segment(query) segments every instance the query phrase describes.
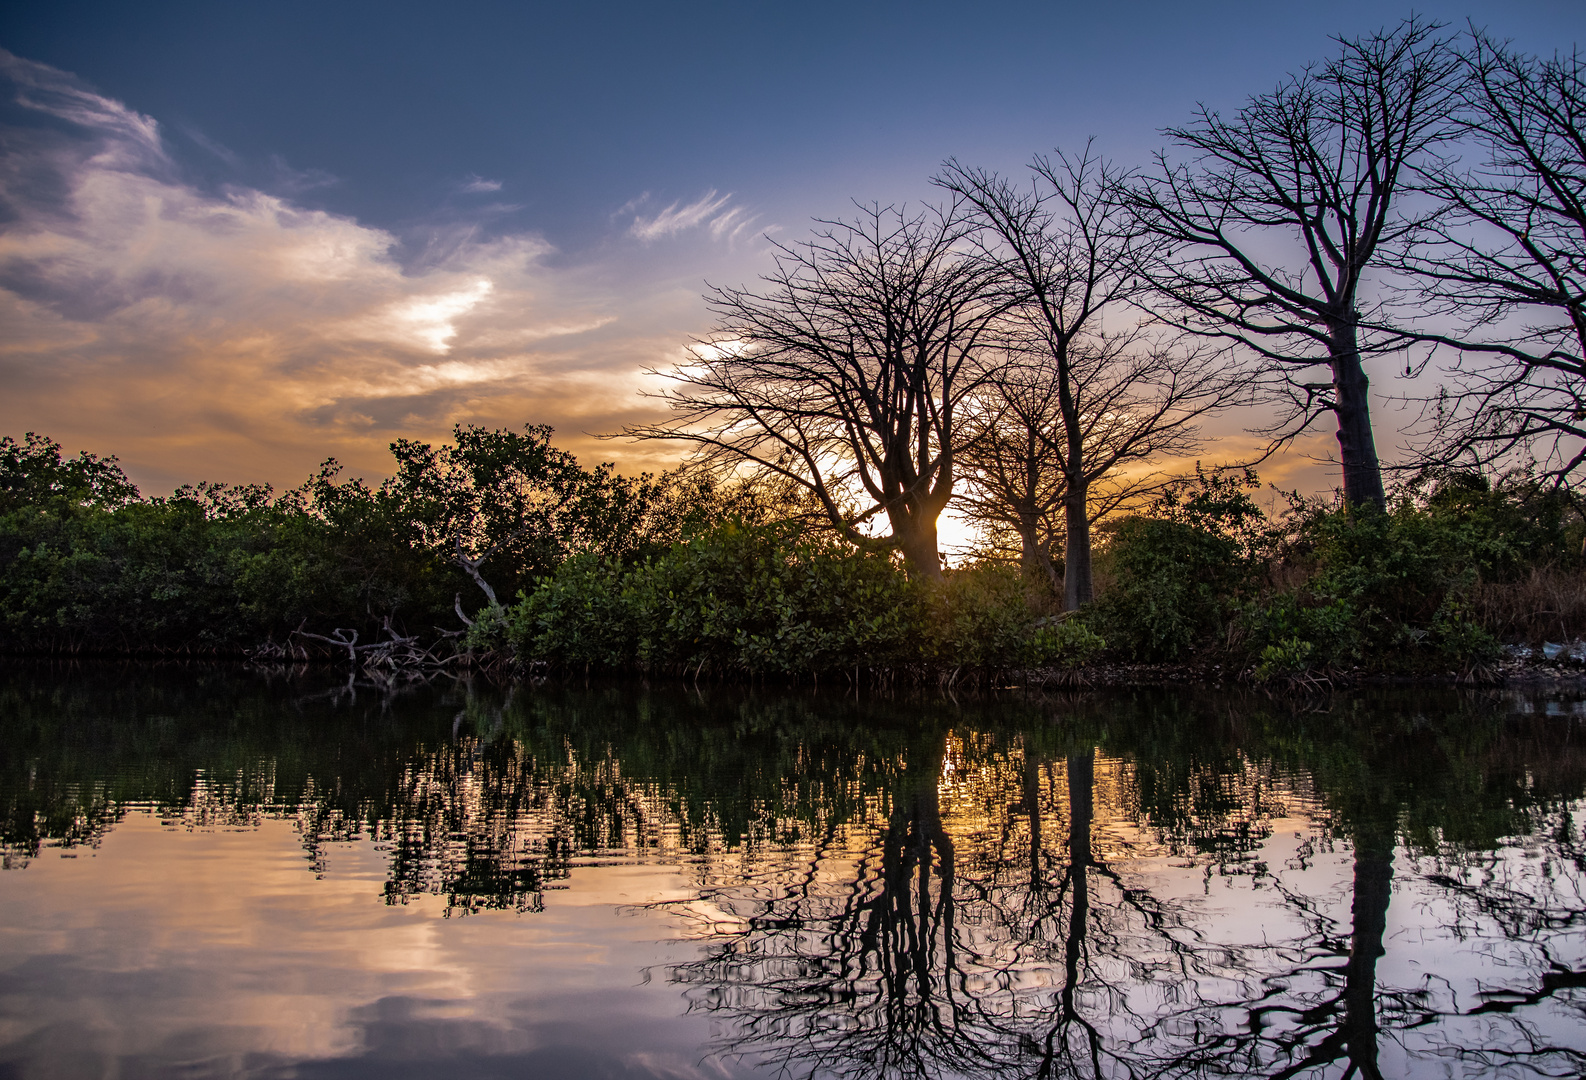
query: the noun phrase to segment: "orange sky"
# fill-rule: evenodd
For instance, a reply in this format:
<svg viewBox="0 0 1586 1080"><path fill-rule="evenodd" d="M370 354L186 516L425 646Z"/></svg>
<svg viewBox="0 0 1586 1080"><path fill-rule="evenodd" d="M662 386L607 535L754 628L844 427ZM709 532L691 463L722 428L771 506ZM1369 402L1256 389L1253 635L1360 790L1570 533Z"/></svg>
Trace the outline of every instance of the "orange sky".
<svg viewBox="0 0 1586 1080"><path fill-rule="evenodd" d="M370 480L387 474L387 444L398 437L441 440L454 424L553 424L557 442L586 460L614 460L626 472L676 465L675 448L594 438L663 415L643 394L660 383L644 369L669 367L709 324L700 296L705 281L746 282L769 267L767 233L798 237L714 190L691 202L623 207L607 241L573 259L531 232L484 237L465 227L436 230L417 257L394 233L238 185L207 191L184 179L157 122L53 69L9 56L7 74L32 95L30 108L73 126L11 154L52 177L51 197L12 198L20 216L0 232L0 264L11 268L0 296L0 434L44 433L74 451L115 454L148 495L200 480L296 485L329 455ZM1293 453L1262 468L1264 479L1310 491L1330 490L1337 482L1335 471ZM1260 417L1231 415L1208 427L1207 463L1249 455L1256 443L1241 430ZM1379 446L1390 453L1396 415L1379 415ZM1301 449L1326 457L1333 440L1324 430Z"/></svg>

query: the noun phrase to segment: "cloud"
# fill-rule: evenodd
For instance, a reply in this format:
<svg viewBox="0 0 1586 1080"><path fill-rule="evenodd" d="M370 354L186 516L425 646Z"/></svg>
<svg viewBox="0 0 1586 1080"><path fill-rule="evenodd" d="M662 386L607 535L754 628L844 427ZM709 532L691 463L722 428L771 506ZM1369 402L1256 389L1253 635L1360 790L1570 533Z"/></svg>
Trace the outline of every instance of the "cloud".
<svg viewBox="0 0 1586 1080"><path fill-rule="evenodd" d="M706 224L714 238L734 238L756 219L740 207L729 207L732 194L720 195L713 189L693 203L683 204L676 202L651 217L636 215L629 229L630 235L646 243ZM649 198L647 193L638 199L630 202L623 210L635 209Z"/></svg>
<svg viewBox="0 0 1586 1080"><path fill-rule="evenodd" d="M241 166L242 162L238 155L227 147L212 139L199 130L189 125L183 125L181 129L183 134L192 142L208 152L230 167L237 168Z"/></svg>
<svg viewBox="0 0 1586 1080"><path fill-rule="evenodd" d="M500 191L503 186L503 181L485 179L476 174L461 185L458 190L463 193L490 193Z"/></svg>
<svg viewBox="0 0 1586 1080"><path fill-rule="evenodd" d="M299 169L293 167L280 155L274 154L269 157L269 166L272 179L272 190L287 195L300 195L310 191L339 184L341 179L328 171L315 168Z"/></svg>
<svg viewBox="0 0 1586 1080"><path fill-rule="evenodd" d="M294 483L330 453L366 474L390 467L385 444L398 435L439 438L457 421L503 426L548 421L573 450L654 468L653 448L591 442L579 434L654 418L654 404L638 396L639 375L700 330L704 315L695 287L681 285L676 265L660 272L620 256L580 263L531 232L495 235L459 226L440 244L429 231L416 253L395 233L293 202L290 194L236 186L208 190L183 177L163 145L158 123L49 67L0 52L0 76L20 106L55 122L7 131L0 157L0 413L0 434L42 431L76 448L119 454L150 490L200 478ZM698 203L661 212L641 239L706 223L728 232L742 217L713 193ZM324 174L282 167L298 190L324 181Z"/></svg>
<svg viewBox="0 0 1586 1080"><path fill-rule="evenodd" d="M166 161L156 121L113 100L94 93L79 82L48 66L30 62L0 48L0 78L11 84L15 102L25 109L48 114L103 135L100 152L106 156L101 163L107 166L131 167L165 165Z"/></svg>

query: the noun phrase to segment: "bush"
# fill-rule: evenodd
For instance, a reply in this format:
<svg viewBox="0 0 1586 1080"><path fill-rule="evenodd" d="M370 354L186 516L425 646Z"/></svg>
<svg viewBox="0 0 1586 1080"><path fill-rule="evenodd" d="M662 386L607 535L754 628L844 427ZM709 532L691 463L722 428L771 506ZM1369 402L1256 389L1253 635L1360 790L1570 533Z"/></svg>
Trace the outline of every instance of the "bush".
<svg viewBox="0 0 1586 1080"><path fill-rule="evenodd" d="M1147 661L1175 660L1220 643L1229 607L1247 577L1247 568L1234 542L1196 525L1156 518L1130 518L1111 529L1104 558L1113 583L1087 613L1088 619L1112 646L1137 659Z"/></svg>
<svg viewBox="0 0 1586 1080"><path fill-rule="evenodd" d="M997 566L950 572L941 588L912 583L889 556L863 551L823 535L811 536L790 525L730 521L703 531L632 568L590 555L571 558L507 612L507 640L522 660L578 668L788 676L865 668L987 671L1082 661L1095 653L1099 640L1081 625L1038 626L1017 573Z"/></svg>
<svg viewBox="0 0 1586 1080"><path fill-rule="evenodd" d="M1248 469L1236 475L1197 467L1195 477L1170 485L1145 516L1127 518L1103 530L1104 548L1100 561L1112 583L1090 610L1087 617L1112 646L1132 658L1145 661L1169 661L1221 646L1230 616L1240 597L1252 587L1276 540L1276 531L1249 494L1260 486L1256 475Z"/></svg>
<svg viewBox="0 0 1586 1080"><path fill-rule="evenodd" d="M1247 607L1240 617L1239 628L1243 630L1248 653L1260 663L1270 666L1274 663L1287 672L1288 659L1302 654L1311 666L1330 667L1363 660L1367 643L1360 617L1353 603L1347 600L1291 591L1277 593Z"/></svg>
<svg viewBox="0 0 1586 1080"><path fill-rule="evenodd" d="M1015 568L994 564L985 564L947 573L942 587L925 592L923 618L919 629L922 658L939 668L994 669L1030 669L1053 666L1074 667L1090 661L1104 646L1102 639L1078 620L1032 619L1029 602L1031 583Z"/></svg>
<svg viewBox="0 0 1586 1080"><path fill-rule="evenodd" d="M1491 662L1499 652L1496 636L1474 619L1472 599L1480 582L1514 579L1539 560L1565 558L1564 504L1552 495L1527 488L1493 491L1479 478L1459 476L1433 487L1418 504L1405 495L1386 513L1366 507L1352 509L1296 502L1290 560L1310 567L1304 586L1276 594L1247 609L1242 620L1251 656L1291 638L1311 643L1316 665L1331 665L1353 661L1373 667L1407 667Z"/></svg>

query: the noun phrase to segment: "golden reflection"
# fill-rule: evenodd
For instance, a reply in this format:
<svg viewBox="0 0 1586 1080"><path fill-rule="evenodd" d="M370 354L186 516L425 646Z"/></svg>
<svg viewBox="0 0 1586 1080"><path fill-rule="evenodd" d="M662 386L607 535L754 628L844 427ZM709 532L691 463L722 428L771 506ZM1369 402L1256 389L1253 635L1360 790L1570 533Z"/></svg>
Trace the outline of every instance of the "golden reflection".
<svg viewBox="0 0 1586 1080"><path fill-rule="evenodd" d="M1576 750L1518 738L1483 712L1455 740L1390 719L1372 742L1319 726L1307 757L1288 754L1299 720L1283 716L1264 744L1176 712L1095 734L1064 712L1014 725L961 710L949 722L867 726L788 704L729 701L724 721L691 696L675 714L603 719L629 699L595 692L498 701L472 696L402 733L393 715L281 720L290 738L253 742L265 719L237 725L237 743L179 758L196 739L174 737L153 755L86 769L76 752L8 760L6 852L22 870L0 877L11 926L0 929L0 971L17 987L65 955L113 989L107 971L182 982L179 1004L233 1041L287 1057L359 1055L393 1031L435 1030L531 1054L520 1000L588 1034L604 1006L586 997L582 1021L568 1012L581 987L627 1001L642 976L653 1015L693 1014L692 1061L749 1058L800 1074L949 1076L1266 1075L1322 1054L1294 1075L1332 1075L1362 1061L1389 1073L1438 1039L1508 1038L1532 1023L1548 1069L1574 1062L1567 1027L1580 933L1582 763ZM45 1029L54 983L4 999L22 1020L0 1029L0 1046ZM143 1053L175 1029L60 977L117 1014L125 1044ZM76 735L62 746L109 745Z"/></svg>

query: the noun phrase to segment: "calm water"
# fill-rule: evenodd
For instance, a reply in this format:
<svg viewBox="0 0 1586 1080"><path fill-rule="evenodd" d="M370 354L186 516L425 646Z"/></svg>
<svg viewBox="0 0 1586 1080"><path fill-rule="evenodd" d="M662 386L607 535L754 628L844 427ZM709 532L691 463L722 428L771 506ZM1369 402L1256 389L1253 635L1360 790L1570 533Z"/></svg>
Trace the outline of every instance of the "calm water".
<svg viewBox="0 0 1586 1080"><path fill-rule="evenodd" d="M967 701L858 701L835 696L447 685L400 692L226 669L0 668L0 1077L257 1076L824 1077L1575 1076L1586 1070L1586 705L1565 697L1422 691L1288 702L1248 695L1121 693Z"/></svg>

